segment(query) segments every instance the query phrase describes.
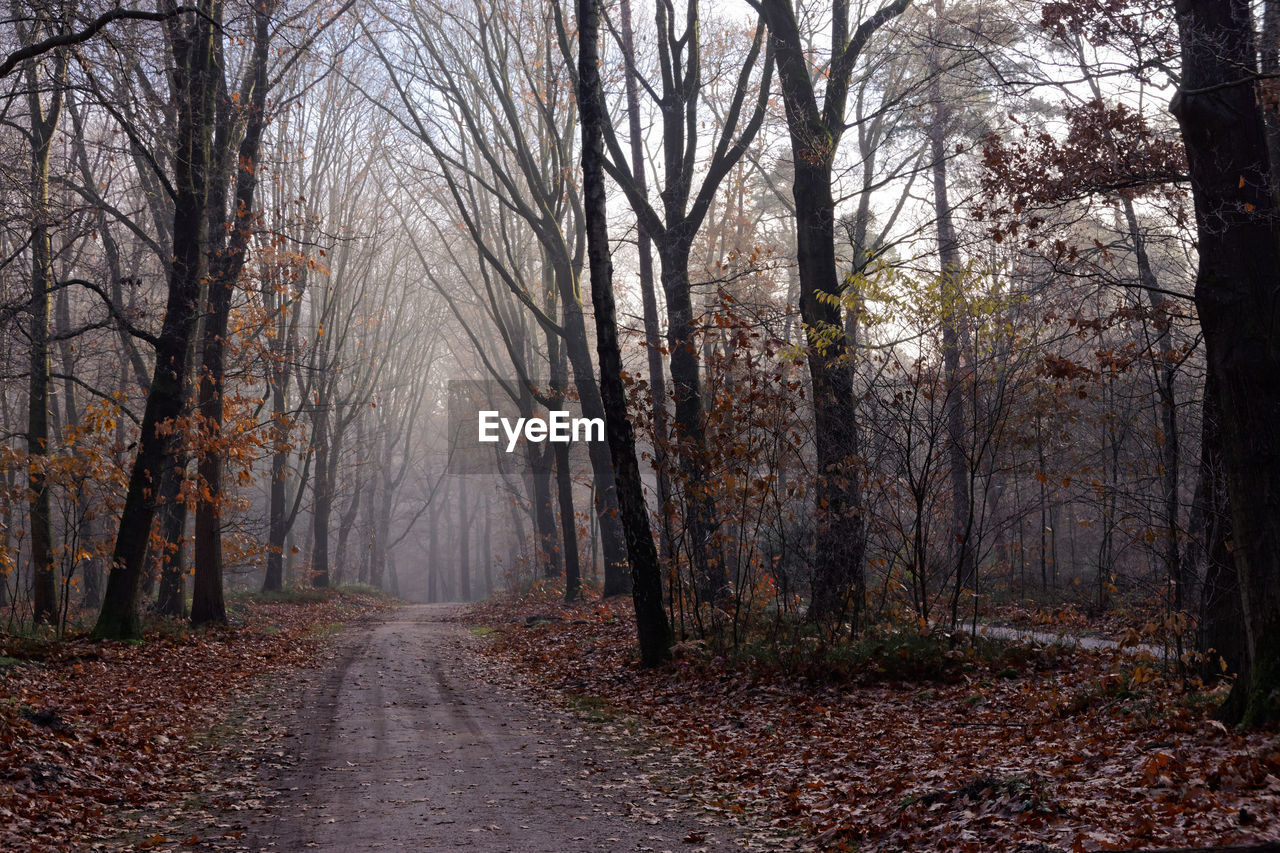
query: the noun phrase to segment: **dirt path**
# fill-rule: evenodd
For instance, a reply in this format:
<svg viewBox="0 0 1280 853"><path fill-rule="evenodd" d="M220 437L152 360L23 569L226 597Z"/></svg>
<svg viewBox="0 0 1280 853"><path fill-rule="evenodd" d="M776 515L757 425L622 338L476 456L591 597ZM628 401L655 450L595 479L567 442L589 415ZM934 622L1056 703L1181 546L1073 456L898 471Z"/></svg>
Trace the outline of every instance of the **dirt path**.
<svg viewBox="0 0 1280 853"><path fill-rule="evenodd" d="M247 827L246 843L258 850L404 851L436 848L557 853L604 850L737 850L727 831L710 829L672 797L650 795L646 789L664 772L652 756L618 756L618 748L565 714L536 707L475 653L477 641L462 625L448 620L458 609L440 604L403 607L345 638L336 666L311 682L287 723L294 748L270 783L279 793Z"/></svg>

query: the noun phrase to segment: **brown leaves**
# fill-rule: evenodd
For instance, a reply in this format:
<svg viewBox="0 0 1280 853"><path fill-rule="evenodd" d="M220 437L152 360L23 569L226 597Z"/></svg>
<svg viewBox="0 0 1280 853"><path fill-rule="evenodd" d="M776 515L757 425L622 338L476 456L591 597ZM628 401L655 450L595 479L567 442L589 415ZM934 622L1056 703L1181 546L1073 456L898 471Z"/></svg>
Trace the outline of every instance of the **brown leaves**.
<svg viewBox="0 0 1280 853"><path fill-rule="evenodd" d="M595 604L534 628L512 627L489 648L542 689L594 697L668 741L673 760L702 768L691 783L692 795L712 812L753 824L800 831L824 849L987 850L1176 847L1273 837L1280 825L1280 751L1271 751L1267 735L1241 735L1208 725L1205 705L1192 712L1164 680L1144 677L1154 662L1132 665L1112 651L1035 655L1017 670L985 671L979 666L955 684L832 685L726 668L724 661L690 647L666 672L637 671L632 660L633 628L624 606ZM489 624L511 621L516 612L489 607L480 617Z"/></svg>
<svg viewBox="0 0 1280 853"><path fill-rule="evenodd" d="M1067 111L1067 130L1061 139L1023 126L1021 134L987 134L983 141L982 201L975 214L991 223L992 235L998 239L1036 228L1045 221L1031 212L1092 195L1123 195L1132 198L1155 192L1177 193L1172 184L1182 179L1186 169L1183 148L1175 136L1159 133L1147 123L1145 116L1123 104L1110 104L1094 99ZM1063 244L1056 246L1059 255L1068 248Z"/></svg>
<svg viewBox="0 0 1280 853"><path fill-rule="evenodd" d="M1057 40L1068 42L1083 34L1092 45L1117 47L1123 50L1138 50L1130 55L1154 53L1168 58L1177 50L1177 39L1171 5L1161 0L1056 0L1041 5L1041 28Z"/></svg>
<svg viewBox="0 0 1280 853"><path fill-rule="evenodd" d="M0 637L0 654L20 661L0 670L0 775L0 848L37 852L88 848L90 839L116 836L126 825L130 809L165 810L174 801L200 795L205 787L191 775L204 759L206 747L198 736L216 723L234 697L261 678L310 664L320 641L307 630L311 624L354 618L373 604L369 600L335 598L323 602L251 605L245 626L207 633L149 634L144 644L94 643L81 639L39 645ZM138 844L144 850L174 841L152 826Z"/></svg>

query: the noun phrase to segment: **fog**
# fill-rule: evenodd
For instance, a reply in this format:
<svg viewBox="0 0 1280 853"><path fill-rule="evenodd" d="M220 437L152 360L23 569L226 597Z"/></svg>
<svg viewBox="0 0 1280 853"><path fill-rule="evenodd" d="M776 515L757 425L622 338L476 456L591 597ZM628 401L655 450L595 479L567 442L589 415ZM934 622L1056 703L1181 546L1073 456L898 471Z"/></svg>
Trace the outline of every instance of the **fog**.
<svg viewBox="0 0 1280 853"><path fill-rule="evenodd" d="M603 203L598 212L584 172L576 18L555 4L360 0L340 4L211 2L206 20L181 9L75 10L70 31L35 2L6 26L4 213L4 604L16 617L89 626L104 636L135 634L139 610L220 622L228 593L367 583L416 602L473 601L501 593L611 597L650 577L677 634L698 634L767 613L958 619L1003 596L1105 609L1115 595L1139 589L1179 611L1198 599L1209 567L1201 443L1204 355L1190 298L1196 263L1178 132L1163 105L1171 78L1131 65L1153 47L1131 31L1087 44L1064 37L1089 23L1011 2L855 9L849 21L802 14L794 45L747 4L607 5L599 45ZM602 222L612 269L592 271L587 233Z"/></svg>

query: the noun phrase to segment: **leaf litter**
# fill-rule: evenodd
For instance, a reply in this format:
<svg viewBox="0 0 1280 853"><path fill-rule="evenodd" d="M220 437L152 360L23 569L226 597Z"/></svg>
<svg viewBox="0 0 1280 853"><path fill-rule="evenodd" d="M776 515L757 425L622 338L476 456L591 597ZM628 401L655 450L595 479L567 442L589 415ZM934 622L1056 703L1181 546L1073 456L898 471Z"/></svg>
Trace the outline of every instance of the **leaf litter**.
<svg viewBox="0 0 1280 853"><path fill-rule="evenodd" d="M595 602L581 605L487 604L472 609L469 620L485 627L486 651L543 693L587 713L624 717L662 741L673 757L697 769L687 780L687 796L728 820L799 833L808 846L836 850L1072 851L1244 844L1280 838L1280 742L1275 731L1235 733L1212 718L1213 702L1152 675L1153 665L1116 650L1022 647L1019 667L974 658L944 679L926 682L886 681L875 673L839 680L806 677L778 669L729 665L697 648L654 672L639 669L629 604Z"/></svg>
<svg viewBox="0 0 1280 853"><path fill-rule="evenodd" d="M250 773L227 773L227 758L246 762L250 753L266 748L253 726L263 716L243 702L286 673L318 665L319 653L332 634L328 626L355 621L387 605L377 597L346 592L303 602L247 601L231 627L196 631L173 628L149 631L141 643L92 641L78 637L50 643L0 635L0 657L10 662L0 669L0 850L48 851L85 850L153 850L195 846L207 836L234 836L237 830L224 814L252 807Z"/></svg>

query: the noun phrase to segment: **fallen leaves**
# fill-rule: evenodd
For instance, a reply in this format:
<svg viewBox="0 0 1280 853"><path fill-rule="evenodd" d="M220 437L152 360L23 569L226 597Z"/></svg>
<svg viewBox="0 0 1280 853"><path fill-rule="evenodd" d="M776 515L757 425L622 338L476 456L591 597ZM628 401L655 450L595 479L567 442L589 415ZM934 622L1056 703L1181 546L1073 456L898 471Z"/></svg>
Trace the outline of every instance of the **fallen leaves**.
<svg viewBox="0 0 1280 853"><path fill-rule="evenodd" d="M955 684L830 684L777 675L728 671L691 648L664 671L640 671L633 660L634 628L626 605L596 603L525 623L525 612L492 606L475 612L474 620L511 627L490 633L489 651L548 691L634 719L702 769L690 783L692 795L713 811L799 832L824 849L1016 850L1025 849L1092 850L1241 843L1276 837L1280 829L1280 750L1268 733L1238 734L1208 720L1208 705L1191 706L1163 682L1118 677L1124 663L1115 650L1059 653L1017 670L971 671Z"/></svg>
<svg viewBox="0 0 1280 853"><path fill-rule="evenodd" d="M153 849L183 840L169 837L150 821L177 801L198 798L205 793L199 771L213 738L231 736L230 731L213 731L235 697L262 679L311 664L325 635L311 626L356 619L379 604L372 598L347 595L303 603L250 603L241 625L202 632L173 631L149 634L144 643L95 643L82 638L40 645L14 638L0 638L0 656L15 660L0 671L0 848L34 852L79 849Z"/></svg>

